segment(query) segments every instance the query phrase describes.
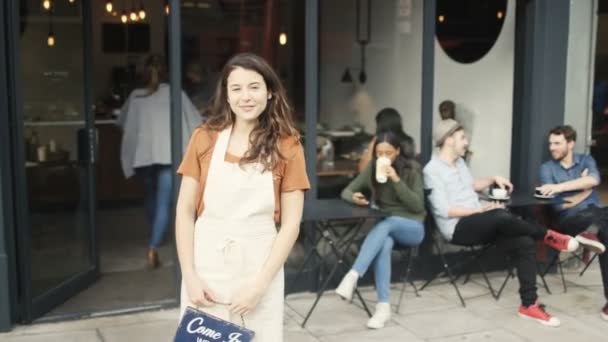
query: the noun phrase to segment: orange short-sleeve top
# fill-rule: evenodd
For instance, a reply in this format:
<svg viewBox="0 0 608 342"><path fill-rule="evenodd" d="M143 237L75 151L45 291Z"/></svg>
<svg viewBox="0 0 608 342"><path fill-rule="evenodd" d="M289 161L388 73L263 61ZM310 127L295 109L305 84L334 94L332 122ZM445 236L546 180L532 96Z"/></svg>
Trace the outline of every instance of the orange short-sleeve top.
<svg viewBox="0 0 608 342"><path fill-rule="evenodd" d="M278 163L272 171L274 188L275 206L275 211L274 216L275 222L280 223L280 194L283 192L288 192L296 190L301 190L305 191L311 188L306 172L306 168L303 149L298 139L292 136L281 139L279 146L280 152L286 158ZM203 195L213 150L219 133L204 126L201 126L194 131L182 161L177 171L180 175L191 177L195 179L199 182L199 188L197 196L197 216L200 216L204 210ZM225 161L229 162L238 163L240 158L227 153Z"/></svg>

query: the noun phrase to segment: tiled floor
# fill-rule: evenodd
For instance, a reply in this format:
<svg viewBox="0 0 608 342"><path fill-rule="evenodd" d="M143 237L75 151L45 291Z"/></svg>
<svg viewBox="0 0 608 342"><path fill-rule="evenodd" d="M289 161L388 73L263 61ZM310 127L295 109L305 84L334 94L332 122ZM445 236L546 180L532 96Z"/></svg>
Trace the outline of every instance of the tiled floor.
<svg viewBox="0 0 608 342"><path fill-rule="evenodd" d="M600 320L599 311L605 302L602 291L600 275L597 265L593 265L582 278L573 270L569 270L566 276L569 285L567 293L563 293L561 281L557 275L549 275L547 279L553 294L549 295L543 289L539 290L540 300L547 305L547 309L561 319L562 327L550 328L518 318L516 313L519 302L517 294L517 281L510 281L501 299L496 301L486 293L478 279L460 287L467 300L467 306L463 309L450 284L434 285L428 288L417 297L411 292L406 292L400 314L394 314L389 324L382 330L370 330L365 327L366 315L356 302L351 304L340 299L329 291L323 298L304 329L299 326L314 297L311 293L290 295L285 302L285 342L390 341L468 342L487 341L509 342L528 341L607 341L608 321ZM12 332L0 335L0 341L9 342L67 341L116 342L141 342L170 341L176 327L178 312L170 310L58 323L16 327ZM373 308L375 295L372 288L364 288L363 295ZM493 283L500 282L504 274L496 273L491 275ZM398 299L398 285L394 284L393 299Z"/></svg>

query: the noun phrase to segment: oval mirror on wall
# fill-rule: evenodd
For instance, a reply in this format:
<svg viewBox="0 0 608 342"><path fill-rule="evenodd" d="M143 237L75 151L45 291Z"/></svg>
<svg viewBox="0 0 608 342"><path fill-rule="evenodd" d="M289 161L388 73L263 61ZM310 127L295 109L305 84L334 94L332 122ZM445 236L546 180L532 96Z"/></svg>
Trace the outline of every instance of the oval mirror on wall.
<svg viewBox="0 0 608 342"><path fill-rule="evenodd" d="M440 45L450 58L461 63L472 63L480 59L488 53L496 41L501 31L506 16L507 0L457 0L437 0L436 35Z"/></svg>

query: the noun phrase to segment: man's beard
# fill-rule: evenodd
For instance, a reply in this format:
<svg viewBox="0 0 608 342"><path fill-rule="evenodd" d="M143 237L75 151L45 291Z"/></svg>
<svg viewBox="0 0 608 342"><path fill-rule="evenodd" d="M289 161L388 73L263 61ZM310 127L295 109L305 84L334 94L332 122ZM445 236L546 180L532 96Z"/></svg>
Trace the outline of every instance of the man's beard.
<svg viewBox="0 0 608 342"><path fill-rule="evenodd" d="M559 152L555 153L552 153L552 155L555 161L561 162L567 155L567 153L564 153Z"/></svg>

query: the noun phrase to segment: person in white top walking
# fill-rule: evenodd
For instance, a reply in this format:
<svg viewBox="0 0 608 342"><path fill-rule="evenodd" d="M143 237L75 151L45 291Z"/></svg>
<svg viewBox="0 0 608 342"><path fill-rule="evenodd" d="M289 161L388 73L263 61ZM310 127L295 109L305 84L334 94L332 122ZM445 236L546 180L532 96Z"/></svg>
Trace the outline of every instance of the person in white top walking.
<svg viewBox="0 0 608 342"><path fill-rule="evenodd" d="M167 71L163 56L153 55L146 59L143 76L144 87L133 90L123 107L117 124L123 129L123 137L121 145L121 163L125 177L129 178L135 174L142 179L145 187L145 203L147 215L152 228L147 253L147 262L150 267L154 268L158 267L160 263L157 250L163 239L168 227L172 194L171 147L171 135L170 88L167 82ZM182 92L182 128L183 144L186 144L194 128L201 124L202 118L187 96Z"/></svg>

